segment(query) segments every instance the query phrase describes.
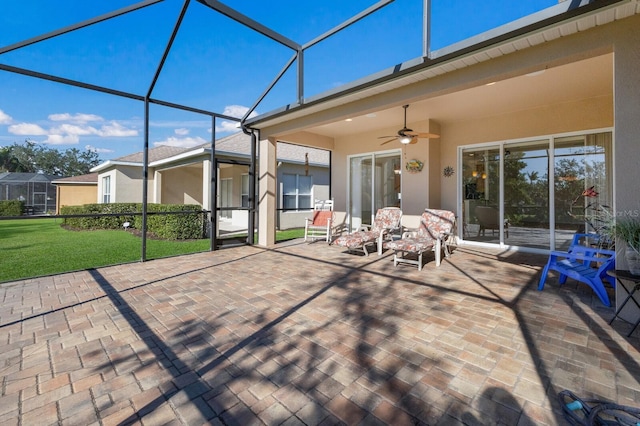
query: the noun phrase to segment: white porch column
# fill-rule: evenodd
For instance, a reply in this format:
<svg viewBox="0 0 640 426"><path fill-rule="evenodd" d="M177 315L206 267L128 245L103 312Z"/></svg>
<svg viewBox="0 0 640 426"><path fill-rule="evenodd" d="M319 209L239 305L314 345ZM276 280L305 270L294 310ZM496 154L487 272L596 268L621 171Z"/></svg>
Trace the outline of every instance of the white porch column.
<svg viewBox="0 0 640 426"><path fill-rule="evenodd" d="M640 170L638 166L640 162L640 78L637 73L640 68L640 32L634 27L627 30L624 37L617 37L614 48L614 98L615 152L614 166L615 172L614 184L616 212L619 218L625 215L640 216L640 201L638 197L638 182L640 182ZM640 312L633 303L628 302L620 316L629 321L637 320ZM627 269L624 253L623 244L617 244L616 263L616 269ZM616 309L626 294L616 288ZM638 18L633 17L633 22L639 22Z"/></svg>
<svg viewBox="0 0 640 426"><path fill-rule="evenodd" d="M262 246L270 246L275 244L275 240L277 197L276 177L277 173L276 148L277 144L275 139L271 138L259 141L259 156L258 179L258 244Z"/></svg>
<svg viewBox="0 0 640 426"><path fill-rule="evenodd" d="M153 180L153 189L152 198L147 202L154 203L161 203L162 199L161 195L162 193L162 174L159 170L155 170Z"/></svg>
<svg viewBox="0 0 640 426"><path fill-rule="evenodd" d="M202 208L208 210L212 210L211 193L210 187L211 183L211 160L204 160L202 164L203 169L202 170Z"/></svg>

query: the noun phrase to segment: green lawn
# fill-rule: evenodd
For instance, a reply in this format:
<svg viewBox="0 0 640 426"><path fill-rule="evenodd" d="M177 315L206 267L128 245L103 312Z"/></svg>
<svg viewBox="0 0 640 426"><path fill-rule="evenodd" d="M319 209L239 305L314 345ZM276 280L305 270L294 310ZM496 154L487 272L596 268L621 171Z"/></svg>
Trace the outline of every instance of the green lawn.
<svg viewBox="0 0 640 426"><path fill-rule="evenodd" d="M0 282L10 281L110 265L133 262L141 260L141 238L123 230L77 231L66 230L60 226L61 219L31 219L27 220L0 220ZM147 259L158 258L207 251L210 244L209 239L186 241L172 241L147 239ZM303 236L303 230L279 231L276 240L280 241Z"/></svg>

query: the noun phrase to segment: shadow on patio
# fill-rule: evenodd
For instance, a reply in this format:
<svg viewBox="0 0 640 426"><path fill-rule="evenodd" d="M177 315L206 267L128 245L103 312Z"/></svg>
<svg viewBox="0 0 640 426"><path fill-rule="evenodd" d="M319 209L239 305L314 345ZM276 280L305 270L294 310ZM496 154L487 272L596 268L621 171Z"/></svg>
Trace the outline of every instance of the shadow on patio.
<svg viewBox="0 0 640 426"><path fill-rule="evenodd" d="M551 277L543 293L535 290L545 256L460 248L437 269L431 260L421 272L412 267L393 267L392 256L355 256L323 243L306 244L297 239L270 250L243 247L12 283L1 286L0 333L4 347L0 359L3 382L0 410L1 424L57 423L162 424L175 420L187 424L417 424L550 424L564 424L556 394L565 388L583 397L605 399L632 406L640 406L639 332L626 339L627 324L619 320L608 326L614 308L604 308L587 287L570 282L558 289L557 278Z"/></svg>

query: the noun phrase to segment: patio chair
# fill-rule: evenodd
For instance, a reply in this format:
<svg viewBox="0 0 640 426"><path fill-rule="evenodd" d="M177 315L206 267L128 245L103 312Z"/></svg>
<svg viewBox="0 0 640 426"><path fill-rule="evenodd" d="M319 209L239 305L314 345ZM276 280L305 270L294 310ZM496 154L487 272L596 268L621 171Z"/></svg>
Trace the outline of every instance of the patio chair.
<svg viewBox="0 0 640 426"><path fill-rule="evenodd" d="M494 235L495 231L500 229L499 211L496 208L487 206L477 206L475 209L475 214L479 224L479 228L478 233L476 237L485 236L485 230L489 228L492 232L492 235ZM508 228L509 224L508 219L504 221L505 238L508 238Z"/></svg>
<svg viewBox="0 0 640 426"><path fill-rule="evenodd" d="M324 239L327 243L331 243L332 225L334 217L333 206L333 200L316 200L314 204L314 210L311 218L306 218L305 223L304 242L309 240L314 241L320 239Z"/></svg>
<svg viewBox="0 0 640 426"><path fill-rule="evenodd" d="M423 265L423 256L424 252L435 251L436 266L440 265L442 251L447 258L450 254L449 243L453 236L453 231L455 223L455 213L446 210L426 209L422 215L420 221L420 225L417 231L410 231L404 232L401 239L394 241L387 242L386 247L394 250L394 266L403 263L417 265L420 272Z"/></svg>
<svg viewBox="0 0 640 426"><path fill-rule="evenodd" d="M547 263L543 270L539 283L538 290L542 292L548 274L550 270L554 270L560 273L559 280L560 285L564 284L568 278L572 278L591 287L603 304L608 307L611 306L608 294L604 284L605 280L609 282L612 286L615 286L615 279L609 276L606 272L615 268L615 251L603 249L587 245L587 246L579 244L582 234L577 234L567 252L559 251L553 251L551 252Z"/></svg>
<svg viewBox="0 0 640 426"><path fill-rule="evenodd" d="M364 225L360 227L353 233L341 236L336 239L333 244L344 247L351 251L355 249L362 249L365 255L368 255L367 245L377 244L378 255L382 255L383 243L391 238L391 234L400 227L402 212L398 207L385 207L378 210L376 214L372 225Z"/></svg>

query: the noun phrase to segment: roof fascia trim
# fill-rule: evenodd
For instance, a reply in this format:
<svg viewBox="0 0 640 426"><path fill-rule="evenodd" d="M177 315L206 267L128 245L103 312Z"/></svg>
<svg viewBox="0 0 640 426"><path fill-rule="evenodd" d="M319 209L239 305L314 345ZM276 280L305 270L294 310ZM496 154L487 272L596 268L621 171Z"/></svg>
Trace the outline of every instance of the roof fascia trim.
<svg viewBox="0 0 640 426"><path fill-rule="evenodd" d="M89 171L92 172L99 172L107 168L114 166L125 166L142 167L142 162L131 162L121 161L107 160L107 161L94 167Z"/></svg>

